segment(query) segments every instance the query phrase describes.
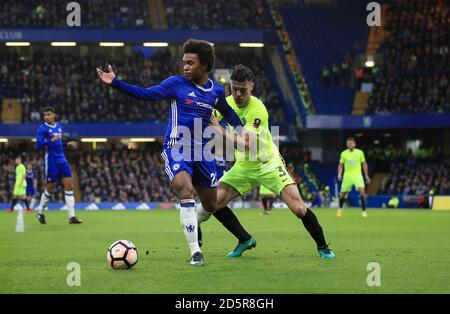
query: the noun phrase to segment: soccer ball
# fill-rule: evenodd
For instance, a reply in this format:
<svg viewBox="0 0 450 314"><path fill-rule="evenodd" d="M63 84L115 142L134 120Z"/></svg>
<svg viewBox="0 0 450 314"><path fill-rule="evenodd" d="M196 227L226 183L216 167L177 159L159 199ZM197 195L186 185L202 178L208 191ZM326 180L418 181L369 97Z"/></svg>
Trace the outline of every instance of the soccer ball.
<svg viewBox="0 0 450 314"><path fill-rule="evenodd" d="M138 252L136 247L131 241L125 240L118 240L109 246L107 254L107 261L110 266L114 269L120 270L125 269L129 269L135 265L138 261Z"/></svg>

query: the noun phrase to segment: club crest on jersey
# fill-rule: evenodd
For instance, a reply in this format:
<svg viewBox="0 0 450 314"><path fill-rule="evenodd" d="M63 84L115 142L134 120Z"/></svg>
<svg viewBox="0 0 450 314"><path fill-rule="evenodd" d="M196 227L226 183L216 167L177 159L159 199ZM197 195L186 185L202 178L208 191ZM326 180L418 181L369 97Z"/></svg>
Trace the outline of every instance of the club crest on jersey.
<svg viewBox="0 0 450 314"><path fill-rule="evenodd" d="M58 128L58 132L61 133L62 132L61 128Z"/></svg>
<svg viewBox="0 0 450 314"><path fill-rule="evenodd" d="M180 168L180 164L179 163L175 163L172 168L174 170L172 171L176 171Z"/></svg>
<svg viewBox="0 0 450 314"><path fill-rule="evenodd" d="M260 126L261 120L257 118L254 120L253 126L254 128L258 128Z"/></svg>

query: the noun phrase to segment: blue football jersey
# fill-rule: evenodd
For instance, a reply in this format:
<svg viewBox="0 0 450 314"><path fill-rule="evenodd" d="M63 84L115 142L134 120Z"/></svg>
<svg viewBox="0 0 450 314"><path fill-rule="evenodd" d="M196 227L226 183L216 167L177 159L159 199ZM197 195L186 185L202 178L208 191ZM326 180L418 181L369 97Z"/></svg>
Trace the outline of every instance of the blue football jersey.
<svg viewBox="0 0 450 314"><path fill-rule="evenodd" d="M63 130L61 124L58 122L53 125L50 125L46 123L40 125L37 131L36 144L36 149L45 149L45 154L46 162L51 163L56 163L67 162L66 158L64 154L64 147L62 137ZM51 142L51 138L57 135L62 136L58 141Z"/></svg>
<svg viewBox="0 0 450 314"><path fill-rule="evenodd" d="M145 88L132 85L120 80L116 76L111 85L115 88L133 97L143 100L161 100L165 99L170 100L170 108L168 125L164 141L164 149L172 147L176 143L181 144L199 145L203 146L208 142L208 138L203 138L203 130L208 127L212 111L216 109L223 114L226 120L233 126L242 126L242 122L234 111L226 101L223 88L220 84L210 78L204 86L198 85L182 76L172 76L163 81L158 85ZM194 134L194 125L198 125L197 131L201 130L201 134ZM185 133L189 132L189 136Z"/></svg>
<svg viewBox="0 0 450 314"><path fill-rule="evenodd" d="M27 169L26 173L26 177L27 187L29 186L33 186L34 182L33 182L36 176L34 171L28 171Z"/></svg>

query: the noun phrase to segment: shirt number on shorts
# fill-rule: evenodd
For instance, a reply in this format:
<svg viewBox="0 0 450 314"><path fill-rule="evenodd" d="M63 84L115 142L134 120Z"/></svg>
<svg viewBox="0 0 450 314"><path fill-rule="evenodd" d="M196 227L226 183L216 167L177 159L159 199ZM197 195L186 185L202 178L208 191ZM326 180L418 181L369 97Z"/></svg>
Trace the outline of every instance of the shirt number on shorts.
<svg viewBox="0 0 450 314"><path fill-rule="evenodd" d="M284 170L282 166L278 166L277 168L280 172L280 175L278 176L282 177L286 176L286 172Z"/></svg>
<svg viewBox="0 0 450 314"><path fill-rule="evenodd" d="M216 173L212 173L210 174L211 180L211 187L216 187L218 183L217 181L216 174Z"/></svg>

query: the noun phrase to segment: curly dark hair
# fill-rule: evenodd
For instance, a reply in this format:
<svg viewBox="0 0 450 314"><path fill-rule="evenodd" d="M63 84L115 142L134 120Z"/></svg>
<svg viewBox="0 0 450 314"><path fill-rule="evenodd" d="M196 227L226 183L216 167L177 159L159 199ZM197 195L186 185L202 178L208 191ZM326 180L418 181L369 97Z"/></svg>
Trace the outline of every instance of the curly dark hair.
<svg viewBox="0 0 450 314"><path fill-rule="evenodd" d="M193 53L197 54L199 59L200 63L207 66L207 73L211 72L215 62L215 50L211 43L207 42L208 41L193 39L188 39L183 45L183 49L184 53Z"/></svg>

